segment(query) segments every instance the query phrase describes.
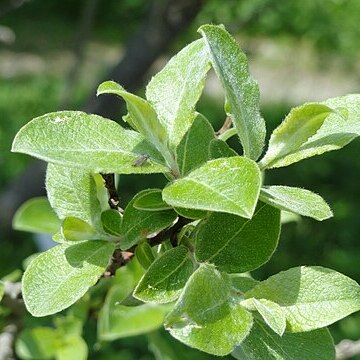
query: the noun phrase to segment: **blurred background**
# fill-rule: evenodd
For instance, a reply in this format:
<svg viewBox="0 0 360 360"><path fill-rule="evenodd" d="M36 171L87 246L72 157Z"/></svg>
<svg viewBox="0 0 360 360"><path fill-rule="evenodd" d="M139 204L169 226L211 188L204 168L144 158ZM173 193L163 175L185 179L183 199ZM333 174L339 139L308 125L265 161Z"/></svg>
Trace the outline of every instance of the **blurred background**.
<svg viewBox="0 0 360 360"><path fill-rule="evenodd" d="M330 97L360 92L360 0L226 0L84 0L80 1L66 0L0 0L0 278L21 267L23 260L38 250L38 246L30 234L11 231L11 218L20 204L30 197L44 194L44 165L25 156L10 153L11 142L19 128L33 118L48 112L63 109L79 109L119 120L125 111L120 100L113 97L95 98L96 86L102 81L110 79L120 82L128 90L143 94L144 86L153 74L163 67L168 59L188 43L198 38L197 29L203 23L222 23L235 37L248 56L251 72L259 82L261 94L261 109L267 123L268 134L276 127L292 107L308 101L320 101ZM309 159L282 169L267 171L265 183L303 187L322 195L332 207L335 217L322 223L306 218L284 225L279 248L269 263L253 274L256 278L263 279L276 272L300 265L320 265L334 269L360 281L360 188L358 181L360 170L360 141L355 141L342 150ZM161 359L142 337L115 342L93 356L97 359ZM216 129L220 128L225 116L221 89L213 73L209 74L204 94L198 105L198 110L207 116ZM354 314L330 328L336 344L342 339L360 339L360 314ZM140 177L124 176L120 178L120 194L128 200L137 190L164 182L159 176ZM86 339L91 345L93 333L90 326ZM182 352L180 359L185 359L186 349L174 343ZM198 359L211 359L207 355L199 353ZM0 307L0 329L4 326L2 322ZM235 138L232 145L238 146Z"/></svg>

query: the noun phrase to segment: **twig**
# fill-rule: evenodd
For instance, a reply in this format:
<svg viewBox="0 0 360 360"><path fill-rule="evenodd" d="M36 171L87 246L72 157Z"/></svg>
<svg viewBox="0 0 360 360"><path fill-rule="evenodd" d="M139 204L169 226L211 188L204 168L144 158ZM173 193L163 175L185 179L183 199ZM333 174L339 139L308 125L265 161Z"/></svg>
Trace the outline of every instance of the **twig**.
<svg viewBox="0 0 360 360"><path fill-rule="evenodd" d="M345 339L340 342L340 343L336 345L336 359L338 360L342 360L351 358L359 354L360 354L360 340L356 340L356 341Z"/></svg>
<svg viewBox="0 0 360 360"><path fill-rule="evenodd" d="M230 117L228 115L225 120L222 126L219 130L215 132L215 135L218 137L222 134L227 130L231 128L232 124L232 121Z"/></svg>
<svg viewBox="0 0 360 360"><path fill-rule="evenodd" d="M119 206L120 202L120 199L117 192L115 184L115 178L114 174L106 174L102 173L101 176L103 177L105 184L106 189L108 190L109 198L108 203L110 207L110 208L120 211L118 212L123 212L123 209Z"/></svg>

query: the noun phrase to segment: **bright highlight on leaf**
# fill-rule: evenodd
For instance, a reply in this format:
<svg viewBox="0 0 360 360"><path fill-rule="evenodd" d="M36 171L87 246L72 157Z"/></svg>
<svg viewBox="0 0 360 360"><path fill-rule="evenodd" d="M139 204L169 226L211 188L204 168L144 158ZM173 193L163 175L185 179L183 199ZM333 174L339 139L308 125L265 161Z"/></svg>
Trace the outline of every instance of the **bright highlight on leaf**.
<svg viewBox="0 0 360 360"><path fill-rule="evenodd" d="M250 313L231 299L230 291L231 285L229 276L216 270L214 266L208 265L201 265L191 277L187 283L182 294L176 303L174 308L167 316L165 322L165 326L175 338L190 346L214 355L223 356L228 354L246 337L252 326L252 317Z"/></svg>
<svg viewBox="0 0 360 360"><path fill-rule="evenodd" d="M260 199L264 202L269 204L282 210L288 211L313 218L320 221L327 219L333 216L333 214L328 204L324 201L322 197L310 191L305 189L283 186L266 186L261 189L260 195Z"/></svg>
<svg viewBox="0 0 360 360"><path fill-rule="evenodd" d="M165 202L176 207L231 213L247 218L251 218L254 212L258 197L260 188L261 175L258 166L252 161L243 157L238 156L236 157L224 158L212 160L193 171L185 177L175 181L163 190L163 198Z"/></svg>
<svg viewBox="0 0 360 360"><path fill-rule="evenodd" d="M54 314L68 307L84 295L89 288L94 285L105 270L108 264L114 249L113 243L98 240L100 241L89 241L70 246L64 245L58 245L35 258L26 269L22 283L23 296L26 307L31 314L38 317Z"/></svg>
<svg viewBox="0 0 360 360"><path fill-rule="evenodd" d="M286 316L287 322L287 330L293 332L299 332L312 330L327 326L344 317L356 311L360 311L360 286L353 280L335 271L320 267L304 267L293 268L279 273L260 283L244 295L248 298L266 299L279 304Z"/></svg>
<svg viewBox="0 0 360 360"><path fill-rule="evenodd" d="M263 150L266 131L265 126L265 122L260 113L259 108L259 90L257 82L250 75L246 56L232 37L222 26L204 25L199 30L204 39L211 57L213 66L216 73L219 78L225 93L226 99L226 104L225 109L227 113L232 119L244 150L244 155L254 160L258 159Z"/></svg>

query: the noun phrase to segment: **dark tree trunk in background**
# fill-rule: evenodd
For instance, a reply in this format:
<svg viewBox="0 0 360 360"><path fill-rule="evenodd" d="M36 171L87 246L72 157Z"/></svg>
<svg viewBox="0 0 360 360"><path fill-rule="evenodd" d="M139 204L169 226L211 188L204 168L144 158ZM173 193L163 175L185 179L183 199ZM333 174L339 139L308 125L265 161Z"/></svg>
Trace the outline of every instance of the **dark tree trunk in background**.
<svg viewBox="0 0 360 360"><path fill-rule="evenodd" d="M150 67L154 62L166 49L176 36L186 29L198 13L206 0L154 0L151 4L147 17L139 30L128 42L124 56L104 80L115 80L131 91L136 90L143 82L144 78ZM33 161L24 172L10 184L0 196L0 237L7 236L15 237L11 230L11 221L16 210L23 202L32 197L44 195L45 191L44 183L45 173L45 162ZM121 103L118 98L109 96L95 97L95 88L81 110L91 113L95 113L109 118L116 119L120 113Z"/></svg>

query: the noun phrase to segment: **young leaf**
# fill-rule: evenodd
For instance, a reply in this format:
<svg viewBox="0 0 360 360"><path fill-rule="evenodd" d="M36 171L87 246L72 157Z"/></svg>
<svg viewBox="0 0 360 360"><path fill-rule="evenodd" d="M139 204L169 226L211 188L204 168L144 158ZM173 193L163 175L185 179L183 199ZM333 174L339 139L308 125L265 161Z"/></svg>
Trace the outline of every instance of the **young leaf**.
<svg viewBox="0 0 360 360"><path fill-rule="evenodd" d="M179 246L166 252L154 261L136 287L133 294L134 297L145 302L166 303L171 302L177 299L191 274L193 271L194 266L188 254L188 249L182 246Z"/></svg>
<svg viewBox="0 0 360 360"><path fill-rule="evenodd" d="M355 138L360 135L359 115L360 113L360 94L353 94L329 99L323 102L322 104L329 107L334 110L327 118L315 135L311 137L293 154L288 155L282 160L276 161L276 167L286 166L304 159L330 151L339 149L346 145ZM271 167L275 167L274 163Z"/></svg>
<svg viewBox="0 0 360 360"><path fill-rule="evenodd" d="M17 356L18 356L22 359L50 359L54 357L60 340L59 333L55 329L48 327L36 327L32 329L27 329L20 333L20 335L17 339L15 347Z"/></svg>
<svg viewBox="0 0 360 360"><path fill-rule="evenodd" d="M326 328L302 333L287 333L286 331L282 337L271 331L266 325L259 321L255 320L254 325L250 333L241 344L232 354L235 359L242 360L261 360L259 359L273 360L335 360L335 347L331 336L329 332Z"/></svg>
<svg viewBox="0 0 360 360"><path fill-rule="evenodd" d="M205 217L209 214L208 213L207 211L191 209L176 207L173 209L180 215L186 218L195 220L204 218Z"/></svg>
<svg viewBox="0 0 360 360"><path fill-rule="evenodd" d="M165 316L169 309L169 305L146 304L137 306L126 306L118 304L124 299L124 290L121 283L112 287L108 294L104 305L99 316L98 327L98 336L100 340L112 341L116 339L148 333L158 328L162 325Z"/></svg>
<svg viewBox="0 0 360 360"><path fill-rule="evenodd" d="M97 240L99 241L89 241L70 246L64 245L58 245L35 258L25 271L22 284L23 295L25 304L29 312L34 316L44 316L56 313L68 307L84 295L89 288L95 283L105 270L108 264L114 249L113 243Z"/></svg>
<svg viewBox="0 0 360 360"><path fill-rule="evenodd" d="M56 360L84 360L88 359L88 348L86 343L81 336L77 335L70 334L69 336L64 336L58 346L56 353Z"/></svg>
<svg viewBox="0 0 360 360"><path fill-rule="evenodd" d="M209 147L209 158L211 159L215 159L220 158L237 156L238 155L235 150L229 147L229 146L225 141L218 139L214 139L210 142Z"/></svg>
<svg viewBox="0 0 360 360"><path fill-rule="evenodd" d="M309 103L292 109L285 119L273 132L270 138L268 150L259 165L264 168L269 168L283 166L287 166L282 164L286 164L286 159L290 156L294 157L301 146L320 129L326 119L333 111L332 109L325 105L318 103Z"/></svg>
<svg viewBox="0 0 360 360"><path fill-rule="evenodd" d="M294 332L308 331L327 326L344 317L356 311L360 310L360 286L353 280L335 271L320 267L307 267L303 266L287 270L272 276L266 280L260 283L244 295L247 298L267 299L280 305L283 311L286 315L287 323L287 330Z"/></svg>
<svg viewBox="0 0 360 360"><path fill-rule="evenodd" d="M100 219L101 207L97 197L97 188L93 176L87 171L81 169L61 166L53 164L48 164L46 178L46 188L49 201L52 207L60 219L64 219L70 216L82 220L97 229L101 228Z"/></svg>
<svg viewBox="0 0 360 360"><path fill-rule="evenodd" d="M159 211L171 209L172 207L164 202L162 198L162 190L160 189L149 189L145 191L144 191L139 195L134 203L134 207L139 210L154 211Z"/></svg>
<svg viewBox="0 0 360 360"><path fill-rule="evenodd" d="M61 231L63 236L66 240L73 241L94 240L99 238L99 236L95 229L88 224L82 220L74 217L68 217L64 219L62 224Z"/></svg>
<svg viewBox="0 0 360 360"><path fill-rule="evenodd" d="M159 119L167 130L170 147L175 148L188 130L195 118L195 106L203 90L206 75L210 67L209 56L203 40L197 40L187 46L171 59L163 69L152 78L146 89L146 97L153 105L159 117Z"/></svg>
<svg viewBox="0 0 360 360"><path fill-rule="evenodd" d="M209 160L208 150L211 140L215 140L215 136L213 128L206 118L200 114L197 114L196 118L176 149L176 158L181 175L185 175Z"/></svg>
<svg viewBox="0 0 360 360"><path fill-rule="evenodd" d="M139 197L143 196L143 194L148 193L148 190L144 190L134 196L134 197L127 206L124 212L123 216L121 232L122 236L121 243L121 249L125 250L154 234L172 225L177 220L177 215L174 210L154 211L139 210L134 207L134 204Z"/></svg>
<svg viewBox="0 0 360 360"><path fill-rule="evenodd" d="M228 275L217 271L215 267L211 265L203 264L195 271L188 281L180 297L176 303L174 308L167 316L165 320L165 327L174 337L187 345L211 354L222 356L229 354L246 336L250 330L252 325L252 318L251 314L231 299L230 295L231 283Z"/></svg>
<svg viewBox="0 0 360 360"><path fill-rule="evenodd" d="M177 180L172 183L163 190L163 198L165 202L176 207L231 213L248 218L252 217L257 202L260 189L261 176L260 171L256 163L251 160L244 157L236 156L237 157L224 158L212 160L193 171L185 177Z"/></svg>
<svg viewBox="0 0 360 360"><path fill-rule="evenodd" d="M222 26L204 25L199 30L206 43L212 59L212 64L225 92L226 102L225 110L232 119L243 147L245 156L256 161L261 154L263 149L266 131L264 119L261 116L259 109L259 100L260 96L257 82L250 75L246 56L232 37Z"/></svg>
<svg viewBox="0 0 360 360"><path fill-rule="evenodd" d="M53 234L57 232L61 226L61 222L51 207L46 197L37 197L29 200L22 204L20 208L16 212L13 219L13 229L18 230L33 232L38 233L48 233Z"/></svg>
<svg viewBox="0 0 360 360"><path fill-rule="evenodd" d="M214 264L221 270L230 273L238 273L253 270L257 268L268 261L275 250L277 246L280 233L280 211L273 207L263 203L259 203L254 215L250 220L230 214L220 213L213 213L207 219L200 223L196 232L196 244L195 255L198 261L203 262L209 262Z"/></svg>
<svg viewBox="0 0 360 360"><path fill-rule="evenodd" d="M111 209L109 209L101 213L101 220L104 231L110 234L116 236L120 236L121 234L121 230L122 216L117 210Z"/></svg>
<svg viewBox="0 0 360 360"><path fill-rule="evenodd" d="M144 269L148 269L154 261L155 259L152 249L148 242L139 243L135 250L135 254L137 259L141 265Z"/></svg>
<svg viewBox="0 0 360 360"><path fill-rule="evenodd" d="M286 326L286 318L285 314L282 309L279 305L271 301L264 299L259 299L251 298L241 302L241 305L247 309L253 311L255 310L259 312L266 324L275 332L279 335L282 336L285 330Z"/></svg>
<svg viewBox="0 0 360 360"><path fill-rule="evenodd" d="M122 174L141 173L155 173L169 171L166 167L154 162L162 162L161 154L140 134L130 130L126 130L116 123L96 115L89 115L85 113L76 111L62 111L47 114L34 119L24 126L17 134L13 142L12 151L27 154L46 161L62 165L82 168L98 173L118 173ZM136 167L132 165L142 153L150 156L151 160L140 166Z"/></svg>
<svg viewBox="0 0 360 360"><path fill-rule="evenodd" d="M299 188L283 186L266 186L261 188L260 195L260 200L282 210L288 211L313 218L320 221L327 219L333 216L331 209L322 197L308 190Z"/></svg>
<svg viewBox="0 0 360 360"><path fill-rule="evenodd" d="M148 101L128 92L120 85L113 81L106 81L99 85L97 92L97 95L106 94L114 94L123 98L126 102L131 120L131 125L149 141L162 153L166 147L167 134L165 128L160 122L155 111Z"/></svg>

